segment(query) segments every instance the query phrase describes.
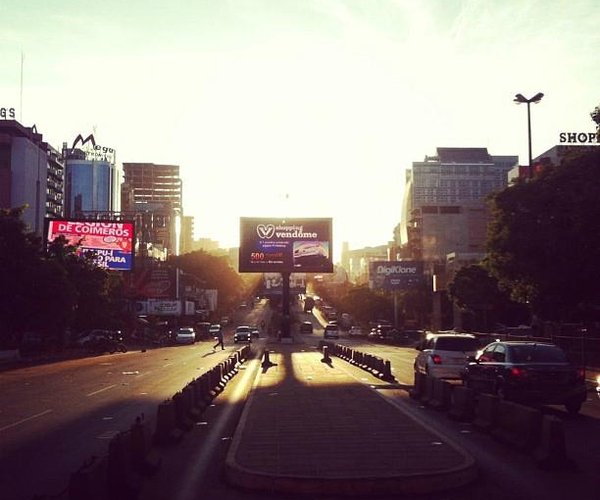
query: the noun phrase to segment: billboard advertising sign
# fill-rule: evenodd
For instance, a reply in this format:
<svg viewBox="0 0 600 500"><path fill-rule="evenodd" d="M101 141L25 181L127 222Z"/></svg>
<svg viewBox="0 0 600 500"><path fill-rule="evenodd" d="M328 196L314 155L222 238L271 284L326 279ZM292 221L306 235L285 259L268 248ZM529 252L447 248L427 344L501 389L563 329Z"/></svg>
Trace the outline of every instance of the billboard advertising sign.
<svg viewBox="0 0 600 500"><path fill-rule="evenodd" d="M147 309L149 315L155 315L176 316L181 315L182 309L182 305L181 301L177 300L161 300L149 299Z"/></svg>
<svg viewBox="0 0 600 500"><path fill-rule="evenodd" d="M369 263L369 285L371 289L388 290L406 290L417 286L423 283L423 263L411 261L374 261Z"/></svg>
<svg viewBox="0 0 600 500"><path fill-rule="evenodd" d="M279 296L283 295L283 276L279 273L263 273L263 289L262 294L266 296ZM289 289L291 294L306 294L306 277L305 273L292 273L289 278Z"/></svg>
<svg viewBox="0 0 600 500"><path fill-rule="evenodd" d="M129 271L133 269L134 246L133 242L134 234L134 222L96 221L87 221L67 219L47 219L46 241L50 243L60 236L65 237L69 245L79 245L77 252L81 256L91 251L95 256L95 261L98 266L112 270Z"/></svg>
<svg viewBox="0 0 600 500"><path fill-rule="evenodd" d="M263 218L240 218L240 229L239 272L333 272L332 249L332 218L283 219Z"/></svg>
<svg viewBox="0 0 600 500"><path fill-rule="evenodd" d="M116 156L115 150L112 148L96 144L93 134L91 134L84 139L80 133L75 139L72 146L71 151L75 150L76 147L85 154L86 161L101 161L110 163L114 165Z"/></svg>
<svg viewBox="0 0 600 500"><path fill-rule="evenodd" d="M177 288L176 269L165 267L157 267L155 268L136 269L132 281L132 292L138 297L153 299L161 299L175 298L177 295Z"/></svg>

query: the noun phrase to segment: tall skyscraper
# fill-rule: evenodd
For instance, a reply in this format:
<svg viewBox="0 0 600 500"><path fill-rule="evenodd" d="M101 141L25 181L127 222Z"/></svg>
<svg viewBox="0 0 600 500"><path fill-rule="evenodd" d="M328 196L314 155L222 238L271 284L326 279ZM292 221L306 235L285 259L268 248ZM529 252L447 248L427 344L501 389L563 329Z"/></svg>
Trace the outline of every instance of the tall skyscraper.
<svg viewBox="0 0 600 500"><path fill-rule="evenodd" d="M446 255L452 252L463 252L476 253L484 251L488 215L485 199L491 193L501 190L507 186L509 172L518 162L518 156L491 156L485 148L437 148L437 155L425 158L423 162L413 162L412 169L407 169L401 233L402 243L407 245L410 254L413 258L441 262L445 261Z"/></svg>
<svg viewBox="0 0 600 500"><path fill-rule="evenodd" d="M179 175L180 167L176 165L163 165L151 163L123 163L124 181L121 192L122 208L123 212L132 216L136 222L136 228L141 253L147 255L162 259L168 256L180 253L180 243L182 208L182 182Z"/></svg>

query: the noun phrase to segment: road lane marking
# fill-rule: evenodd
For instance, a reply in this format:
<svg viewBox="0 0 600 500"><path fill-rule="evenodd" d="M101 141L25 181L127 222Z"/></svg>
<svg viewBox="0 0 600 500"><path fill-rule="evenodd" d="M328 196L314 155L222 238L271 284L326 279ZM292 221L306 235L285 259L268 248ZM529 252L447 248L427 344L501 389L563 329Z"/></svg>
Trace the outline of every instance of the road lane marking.
<svg viewBox="0 0 600 500"><path fill-rule="evenodd" d="M89 397L97 394L115 387L117 385L115 384L108 386L93 392L86 394L86 397Z"/></svg>
<svg viewBox="0 0 600 500"><path fill-rule="evenodd" d="M45 415L52 412L54 410L50 409L49 409L42 412L23 419L14 423L8 425L0 428L0 432L17 426L28 421Z"/></svg>
<svg viewBox="0 0 600 500"><path fill-rule="evenodd" d="M105 439L109 440L115 437L121 431L113 430L108 430L110 431L105 431L105 432L95 437L98 439Z"/></svg>

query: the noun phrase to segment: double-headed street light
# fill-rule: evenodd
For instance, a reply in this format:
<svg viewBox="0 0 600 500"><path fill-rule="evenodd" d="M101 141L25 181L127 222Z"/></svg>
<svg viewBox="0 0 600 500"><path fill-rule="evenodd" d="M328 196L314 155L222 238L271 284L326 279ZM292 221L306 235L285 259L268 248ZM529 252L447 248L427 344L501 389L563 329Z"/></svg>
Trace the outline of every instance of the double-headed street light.
<svg viewBox="0 0 600 500"><path fill-rule="evenodd" d="M533 176L532 167L532 155L531 132L530 105L532 103L537 103L543 98L544 94L540 92L536 94L536 95L529 99L525 98L521 93L515 95L514 102L518 104L527 104L528 135L528 148L529 156L528 171L528 175L530 178Z"/></svg>

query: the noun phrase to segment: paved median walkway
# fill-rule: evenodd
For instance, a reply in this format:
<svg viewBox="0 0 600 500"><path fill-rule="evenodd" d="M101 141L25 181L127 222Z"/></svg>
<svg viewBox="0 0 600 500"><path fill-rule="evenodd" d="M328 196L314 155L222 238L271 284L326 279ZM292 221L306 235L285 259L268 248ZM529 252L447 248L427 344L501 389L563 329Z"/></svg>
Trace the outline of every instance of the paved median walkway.
<svg viewBox="0 0 600 500"><path fill-rule="evenodd" d="M386 400L367 385L351 375L348 363L332 356L330 363L322 362L323 355L306 344L268 344L271 366L263 366L256 378L227 457L227 477L230 482L244 488L274 492L364 495L391 493L422 493L438 491L464 485L476 477L476 469L472 457L465 451Z"/></svg>

